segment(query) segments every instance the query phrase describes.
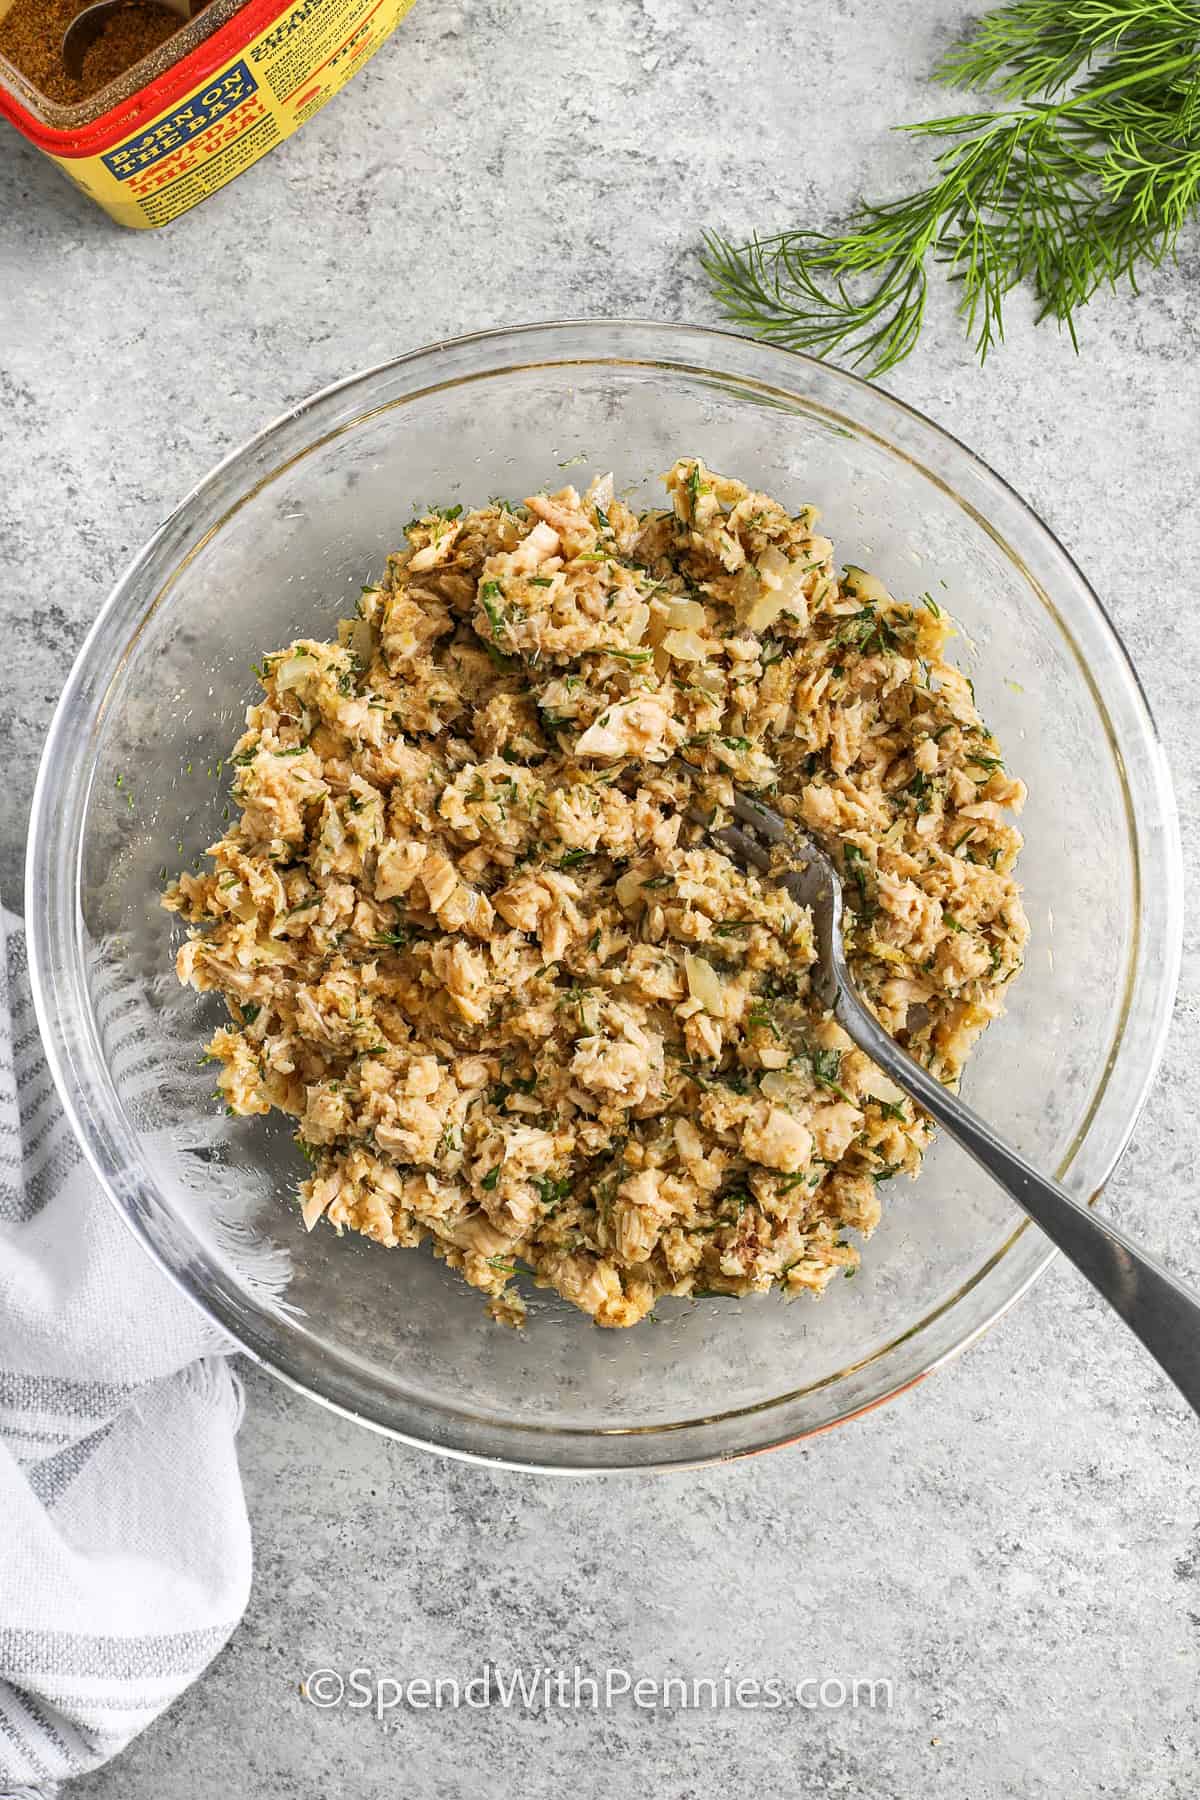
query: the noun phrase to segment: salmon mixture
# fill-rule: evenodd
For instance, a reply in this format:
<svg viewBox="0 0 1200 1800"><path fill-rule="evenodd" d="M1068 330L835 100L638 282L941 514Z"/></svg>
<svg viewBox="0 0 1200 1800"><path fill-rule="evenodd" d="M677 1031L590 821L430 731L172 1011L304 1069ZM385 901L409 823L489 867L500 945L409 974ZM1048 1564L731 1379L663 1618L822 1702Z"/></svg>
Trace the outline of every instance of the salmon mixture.
<svg viewBox="0 0 1200 1800"><path fill-rule="evenodd" d="M734 788L756 795L818 837L843 872L852 975L885 1028L942 1081L953 1084L1021 962L1028 927L1012 871L1022 841L1009 819L1025 798L977 711L971 681L945 657L952 624L931 595L904 603L859 568L839 569L812 507L797 512L688 458L667 474L668 507L638 514L615 496L611 478L466 512L458 505L422 514L333 642L301 640L263 660L261 698L232 753L236 815L205 873L180 875L163 900L191 926L176 963L181 981L224 995L231 1021L211 1039L222 1100L235 1115L291 1113L312 1172L299 1191L304 1223L358 1231L386 1246L431 1245L510 1324L524 1320L520 1273L608 1326L633 1326L665 1295L821 1293L835 1276L851 1276L880 1213L880 1183L917 1170L933 1126L846 1037L811 994L812 920L778 885L734 865L706 834L728 820Z"/></svg>

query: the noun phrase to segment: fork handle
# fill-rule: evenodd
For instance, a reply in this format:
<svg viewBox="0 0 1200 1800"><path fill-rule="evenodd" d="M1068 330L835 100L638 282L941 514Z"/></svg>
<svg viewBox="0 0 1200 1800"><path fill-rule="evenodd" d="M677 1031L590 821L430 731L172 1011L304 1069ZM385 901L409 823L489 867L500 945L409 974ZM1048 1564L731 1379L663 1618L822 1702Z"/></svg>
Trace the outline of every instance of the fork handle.
<svg viewBox="0 0 1200 1800"><path fill-rule="evenodd" d="M1108 1301L1175 1384L1194 1411L1200 1414L1200 1300L1115 1227L1073 1198L1061 1185L1041 1174L893 1040L848 985L848 976L840 984L833 1011L852 1041L936 1120L1014 1200Z"/></svg>

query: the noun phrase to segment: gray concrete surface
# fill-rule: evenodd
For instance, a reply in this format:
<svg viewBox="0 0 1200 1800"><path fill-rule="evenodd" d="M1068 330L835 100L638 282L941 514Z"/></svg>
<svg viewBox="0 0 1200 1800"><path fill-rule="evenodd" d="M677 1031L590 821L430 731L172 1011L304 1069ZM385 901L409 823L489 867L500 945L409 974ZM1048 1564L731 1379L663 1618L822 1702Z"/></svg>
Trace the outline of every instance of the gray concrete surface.
<svg viewBox="0 0 1200 1800"><path fill-rule="evenodd" d="M240 1446L257 1545L257 1575L247 1620L208 1676L114 1766L78 1785L93 1800L459 1795L847 1795L869 1800L1115 1795L1184 1800L1197 1788L1200 1562L1195 1423L1143 1356L1072 1276L1057 1269L991 1337L917 1392L828 1439L714 1473L572 1486L448 1465L371 1438L255 1376ZM716 318L693 256L702 225L742 229L827 216L861 187L894 190L919 155L888 123L938 108L921 75L961 14L957 0L842 0L803 10L782 0L543 0L420 0L409 20L354 84L289 146L164 234L121 235L9 129L0 127L0 599L8 649L0 679L0 891L16 898L34 760L67 665L119 567L205 467L290 402L346 371L446 333L564 313ZM1023 491L1087 569L1138 662L1176 771L1191 875L1198 851L1195 469L1200 465L1200 237L1192 230L1176 267L1148 279L1140 301L1100 296L1083 321L1083 356L1013 305L1008 347L980 371L937 293L923 347L889 384L969 442ZM880 1676L895 1682L891 1710L578 1714L321 1712L298 1696L305 1669L362 1664L411 1674L470 1673L482 1659L627 1665L641 1673ZM1109 1200L1128 1224L1199 1280L1200 963L1193 903L1171 1052Z"/></svg>

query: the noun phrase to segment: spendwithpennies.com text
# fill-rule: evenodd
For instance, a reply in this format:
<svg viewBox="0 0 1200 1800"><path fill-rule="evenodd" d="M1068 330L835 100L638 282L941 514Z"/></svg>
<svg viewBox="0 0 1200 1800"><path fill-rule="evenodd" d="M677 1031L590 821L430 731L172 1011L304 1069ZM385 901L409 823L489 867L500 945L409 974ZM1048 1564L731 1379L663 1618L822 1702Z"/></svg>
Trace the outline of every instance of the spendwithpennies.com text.
<svg viewBox="0 0 1200 1800"><path fill-rule="evenodd" d="M577 1664L566 1667L488 1664L466 1677L443 1673L430 1676L406 1675L364 1666L342 1670L327 1666L307 1672L300 1687L303 1698L319 1709L362 1710L381 1720L396 1709L418 1710L499 1709L526 1712L603 1712L625 1705L652 1711L804 1709L808 1711L893 1710L894 1686L888 1678L810 1674L798 1678L746 1676L726 1667L715 1675L648 1675L620 1665L596 1670Z"/></svg>

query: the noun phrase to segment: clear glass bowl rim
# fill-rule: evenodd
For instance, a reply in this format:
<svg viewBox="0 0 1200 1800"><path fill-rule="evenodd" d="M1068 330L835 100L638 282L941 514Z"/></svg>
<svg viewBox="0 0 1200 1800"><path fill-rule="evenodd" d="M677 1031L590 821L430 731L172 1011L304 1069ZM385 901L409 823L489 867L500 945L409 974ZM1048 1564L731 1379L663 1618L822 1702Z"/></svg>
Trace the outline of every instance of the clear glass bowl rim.
<svg viewBox="0 0 1200 1800"><path fill-rule="evenodd" d="M1171 777L1150 708L1131 659L1104 607L1067 551L1016 490L949 432L906 403L853 374L791 350L716 328L634 318L553 320L472 333L432 343L334 382L286 411L218 463L189 493L122 573L81 646L56 708L41 759L31 813L25 891L28 954L35 1013L53 1078L77 1139L118 1215L178 1288L256 1362L308 1397L384 1435L458 1459L517 1469L579 1474L694 1467L791 1443L862 1415L913 1386L988 1330L1042 1273L1056 1253L1032 1227L1021 1223L993 1258L950 1300L867 1360L879 1361L962 1302L976 1285L1006 1265L1009 1279L984 1316L973 1319L911 1372L813 1428L787 1424L789 1393L745 1410L762 1426L734 1448L705 1442L705 1432L726 1419L691 1420L614 1434L630 1447L626 1455L606 1429L546 1428L508 1421L492 1427L486 1449L453 1441L453 1410L415 1429L323 1386L248 1339L226 1297L198 1277L194 1258L174 1260L150 1226L149 1177L134 1159L114 1153L114 1106L86 1003L80 873L89 784L83 751L100 720L107 688L172 580L173 568L155 580L148 605L145 585L163 553L187 555L220 525L230 507L211 505L273 442L309 420L314 428L302 445L232 502L239 507L280 469L332 434L314 429L360 389L364 404L334 427L336 435L373 413L370 391L390 376L412 370L414 381L385 405L404 405L435 386L439 362L457 364L451 384L531 367L614 364L752 380L811 405L806 386L842 386L854 400L853 423L897 449L884 424L927 439L1032 540L1068 586L1105 660L1103 679L1089 677L1106 719L1118 702L1126 730L1111 737L1126 780L1130 764L1156 826L1152 839L1135 838L1141 890L1150 885L1156 910L1152 988L1125 1026L1112 1060L1126 1062L1122 1112L1089 1185L1095 1200L1127 1144L1161 1060L1174 1002L1182 949L1182 853ZM944 474L901 450L926 476L948 490L1023 568L1025 560L982 512L951 487ZM1026 570L1056 613L1043 582Z"/></svg>

